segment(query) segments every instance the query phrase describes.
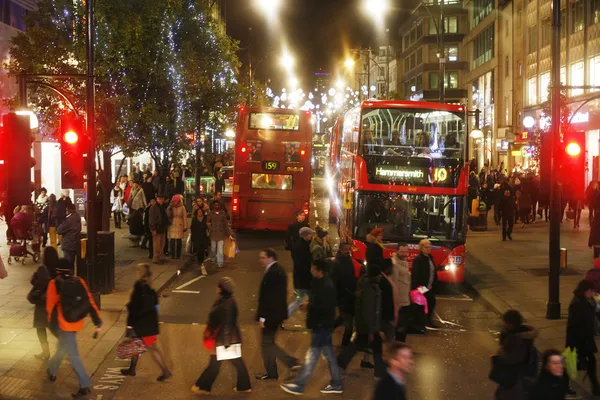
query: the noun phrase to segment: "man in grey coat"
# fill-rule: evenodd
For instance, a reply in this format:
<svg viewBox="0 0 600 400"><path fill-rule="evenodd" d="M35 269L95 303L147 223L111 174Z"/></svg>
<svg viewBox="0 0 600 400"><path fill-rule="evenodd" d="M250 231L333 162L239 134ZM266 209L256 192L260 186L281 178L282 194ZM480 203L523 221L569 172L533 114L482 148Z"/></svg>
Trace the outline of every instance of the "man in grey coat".
<svg viewBox="0 0 600 400"><path fill-rule="evenodd" d="M62 236L61 245L64 257L69 261L73 268L75 267L75 261L80 245L80 234L82 229L81 218L77 212L76 214L76 208L74 204L71 203L67 205L67 218L57 227L57 234Z"/></svg>

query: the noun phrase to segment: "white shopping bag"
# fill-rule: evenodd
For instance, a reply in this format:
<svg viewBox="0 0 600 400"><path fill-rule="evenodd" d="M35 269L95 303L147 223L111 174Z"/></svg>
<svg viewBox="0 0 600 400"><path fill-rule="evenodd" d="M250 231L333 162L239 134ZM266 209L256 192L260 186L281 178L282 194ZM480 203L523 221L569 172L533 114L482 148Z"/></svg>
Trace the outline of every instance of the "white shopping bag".
<svg viewBox="0 0 600 400"><path fill-rule="evenodd" d="M241 352L241 344L233 344L226 348L223 346L216 346L216 357L218 361L225 360L241 358L242 353Z"/></svg>

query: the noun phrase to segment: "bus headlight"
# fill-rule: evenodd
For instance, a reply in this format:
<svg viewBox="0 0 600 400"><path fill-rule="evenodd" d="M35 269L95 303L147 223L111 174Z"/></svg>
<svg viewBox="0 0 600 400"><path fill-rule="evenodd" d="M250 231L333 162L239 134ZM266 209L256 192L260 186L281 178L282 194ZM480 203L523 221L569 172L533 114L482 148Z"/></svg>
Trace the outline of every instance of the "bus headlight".
<svg viewBox="0 0 600 400"><path fill-rule="evenodd" d="M452 263L450 263L444 267L445 271L449 271L452 272L456 271L457 267L456 264Z"/></svg>

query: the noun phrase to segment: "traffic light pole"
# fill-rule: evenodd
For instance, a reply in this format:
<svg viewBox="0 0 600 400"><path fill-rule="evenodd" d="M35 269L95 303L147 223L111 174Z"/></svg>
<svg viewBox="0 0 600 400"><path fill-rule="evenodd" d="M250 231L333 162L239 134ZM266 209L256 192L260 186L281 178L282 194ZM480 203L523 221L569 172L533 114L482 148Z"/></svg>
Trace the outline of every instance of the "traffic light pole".
<svg viewBox="0 0 600 400"><path fill-rule="evenodd" d="M561 8L560 0L553 0L553 18L552 55L552 71L551 114L552 122L551 126L550 155L550 220L549 243L549 275L548 300L546 314L546 319L560 319L559 281L560 277L560 225L561 213L560 196L558 184L558 165L557 154L560 137L560 100L561 96L560 65L560 12Z"/></svg>
<svg viewBox="0 0 600 400"><path fill-rule="evenodd" d="M89 143L88 155L87 159L88 163L87 180L87 213L86 217L88 241L87 253L88 267L88 274L87 278L90 289L95 296L95 301L99 300L95 281L96 255L97 234L96 219L96 169L95 156L96 146L95 121L94 54L94 0L88 0L87 2L87 70L86 87L87 131Z"/></svg>

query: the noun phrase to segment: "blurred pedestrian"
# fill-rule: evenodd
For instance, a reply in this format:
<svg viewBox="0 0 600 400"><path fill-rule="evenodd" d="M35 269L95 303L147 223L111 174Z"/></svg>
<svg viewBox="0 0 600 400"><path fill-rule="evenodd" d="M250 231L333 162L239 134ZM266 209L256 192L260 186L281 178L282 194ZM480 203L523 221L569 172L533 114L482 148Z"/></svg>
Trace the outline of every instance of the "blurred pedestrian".
<svg viewBox="0 0 600 400"><path fill-rule="evenodd" d="M574 291L574 295L569 307L566 334L566 347L577 349L578 364L585 368L592 387L592 393L596 396L600 396L600 387L597 376L597 370L595 354L598 350L595 342L596 322L596 304L594 300L594 284L587 280L581 280ZM568 389L568 375L565 375L566 386ZM571 390L567 389L569 394Z"/></svg>
<svg viewBox="0 0 600 400"><path fill-rule="evenodd" d="M225 214L227 219L229 220L230 218L225 202L222 197L222 193L220 192L216 192L211 204L211 209L215 210L214 209L216 203L220 205L220 210Z"/></svg>
<svg viewBox="0 0 600 400"><path fill-rule="evenodd" d="M367 275L362 276L358 282L357 287L357 295L355 309L356 335L354 341L341 351L338 357L338 365L345 370L358 350L364 351L370 349L373 355L374 361L374 369L375 377L380 378L384 376L385 367L383 363L382 354L382 340L380 335L381 323L381 292L379 286L379 282L381 278L381 270L379 266L373 264L368 266L367 271ZM361 363L361 368L367 368L365 358Z"/></svg>
<svg viewBox="0 0 600 400"><path fill-rule="evenodd" d="M157 196L157 203L149 209L149 228L151 232L153 240L153 262L156 264L164 263L165 259L164 251L166 240L166 233L168 225L168 219L166 211L163 207L165 197L162 193Z"/></svg>
<svg viewBox="0 0 600 400"><path fill-rule="evenodd" d="M387 344L386 359L388 366L387 372L383 378L378 381L374 395L372 400L403 400L407 399L406 380L408 375L412 372L414 365L413 353L409 346L401 342L394 342Z"/></svg>
<svg viewBox="0 0 600 400"><path fill-rule="evenodd" d="M320 391L324 394L339 394L343 393L342 379L332 344L332 336L335 323L336 301L336 293L333 283L329 277L325 275L328 266L326 260L314 260L310 271L313 277L308 301L302 307L307 310L306 327L312 330L310 347L307 352L304 363L297 377L292 383L282 384L281 387L285 392L296 395L303 394L306 383L313 373L321 352L328 363L331 376L330 384Z"/></svg>
<svg viewBox="0 0 600 400"><path fill-rule="evenodd" d="M224 257L224 240L227 238L233 240L227 219L226 213L221 208L221 203L215 203L212 210L209 215L208 224L210 230L211 250L211 257L214 262L215 258L219 268L223 267Z"/></svg>
<svg viewBox="0 0 600 400"><path fill-rule="evenodd" d="M317 227L311 241L310 246L311 257L312 261L320 260L324 260L332 257L332 251L331 246L328 240L328 232L320 227Z"/></svg>
<svg viewBox="0 0 600 400"><path fill-rule="evenodd" d="M128 200L128 205L131 212L139 210L143 210L147 206L146 197L143 190L138 181L133 181L133 187L131 191L130 196Z"/></svg>
<svg viewBox="0 0 600 400"><path fill-rule="evenodd" d="M398 296L398 302L399 310L396 328L397 339L402 342L406 341L407 332L411 314L410 292L411 288L411 276L407 259L409 252L408 245L405 243L400 243L397 251L392 258L393 268L392 276L397 288Z"/></svg>
<svg viewBox="0 0 600 400"><path fill-rule="evenodd" d="M335 326L344 325L344 330L341 345L346 347L349 343L353 333L357 279L350 251L350 244L342 242L339 246L338 252L332 264L331 277L333 281L337 296L337 302L339 310L339 315Z"/></svg>
<svg viewBox="0 0 600 400"><path fill-rule="evenodd" d="M225 179L221 171L219 170L216 175L214 190L215 190L215 193L223 193L225 188Z"/></svg>
<svg viewBox="0 0 600 400"><path fill-rule="evenodd" d="M70 262L72 267L74 267L77 254L79 253L80 243L80 234L82 229L81 218L77 212L73 203L67 205L67 217L57 228L57 234L62 236L61 245L64 257Z"/></svg>
<svg viewBox="0 0 600 400"><path fill-rule="evenodd" d="M298 309L300 305L308 295L312 279L311 271L312 257L310 250L310 244L315 233L313 230L307 227L302 227L299 232L300 240L296 243L296 247L292 253L293 267L293 279L295 299L288 307L288 317L294 314Z"/></svg>
<svg viewBox="0 0 600 400"><path fill-rule="evenodd" d="M366 257L367 265L372 264L377 265L381 267L383 259L383 251L384 247L382 242L383 238L383 229L379 228L374 228L366 237L366 246L367 244Z"/></svg>
<svg viewBox="0 0 600 400"><path fill-rule="evenodd" d="M381 292L381 331L384 334L387 341L394 341L399 312L399 300L398 291L395 283L393 280L393 269L394 269L391 258L383 260L382 275L379 284Z"/></svg>
<svg viewBox="0 0 600 400"><path fill-rule="evenodd" d="M50 280L56 278L56 269L59 258L57 250L53 247L45 247L43 255L43 264L37 268L30 281L32 288L27 297L28 301L35 306L34 310L33 327L36 328L37 335L43 352L34 356L41 360L47 361L50 356L50 351L47 337L48 317L46 309L46 293Z"/></svg>
<svg viewBox="0 0 600 400"><path fill-rule="evenodd" d="M153 258L153 242L152 233L149 226L150 212L151 208L156 204L156 199L152 199L148 204L148 205L144 211L144 237L141 244L141 249L148 249L148 258L151 259Z"/></svg>
<svg viewBox="0 0 600 400"><path fill-rule="evenodd" d="M517 206L515 200L512 195L510 190L506 189L500 201L499 205L501 217L502 227L502 239L504 242L508 236L508 240L512 240L512 233L515 221L515 217Z"/></svg>
<svg viewBox="0 0 600 400"><path fill-rule="evenodd" d="M589 211L589 223L591 227L595 216L595 212L598 204L600 192L598 181L590 181L589 185L585 192L585 203L588 207Z"/></svg>
<svg viewBox="0 0 600 400"><path fill-rule="evenodd" d="M67 206L72 203L72 202L69 196L69 190L63 190L59 199L57 200L55 216L56 216L56 227L60 226L67 216ZM58 240L57 245L60 245L62 237L58 233Z"/></svg>
<svg viewBox="0 0 600 400"><path fill-rule="evenodd" d="M187 212L183 203L183 199L181 195L177 194L173 196L173 197L167 209L167 213L170 223L168 229L168 237L170 241L170 253L172 259L180 259L182 251L182 242L187 230Z"/></svg>
<svg viewBox="0 0 600 400"><path fill-rule="evenodd" d="M51 329L58 337L58 346L55 354L49 359L47 373L50 381L55 383L58 371L64 357L68 356L70 363L76 374L80 387L78 391L72 394L73 398L85 397L91 393L92 382L86 372L80 357L77 346L76 333L84 329L84 318L89 313L95 326L94 333L98 334L102 325L102 321L97 307L86 283L82 278L73 276L73 265L68 259L59 259L56 267L57 277L51 280L48 285L47 292L46 309ZM80 319L72 321L75 316L79 317L83 314ZM82 308L86 313L81 313Z"/></svg>
<svg viewBox="0 0 600 400"><path fill-rule="evenodd" d="M437 324L434 320L436 303L435 288L437 281L437 274L434 260L431 254L432 247L430 241L426 239L422 239L419 243L420 254L416 256L412 263L411 286L411 291L423 287L427 289L424 295L427 301L428 311L425 320L425 327L429 329L434 329L438 328ZM413 305L415 309L423 308L423 306ZM419 329L423 323L419 320Z"/></svg>
<svg viewBox="0 0 600 400"><path fill-rule="evenodd" d="M241 356L241 347L242 341L241 332L238 325L238 309L236 301L233 296L235 289L235 283L230 277L221 277L217 284L217 298L209 313L207 325L211 330L217 331L216 338L216 349L222 346L225 350L234 351L236 346L240 348L239 356L234 355L234 358L228 358L232 363L237 373L237 381L234 391L248 393L252 391L250 380L247 368ZM193 386L191 391L198 394L209 394L219 372L222 360L218 352L210 355L209 364Z"/></svg>
<svg viewBox="0 0 600 400"><path fill-rule="evenodd" d="M547 349L542 355L542 360L540 373L534 385L531 389L528 396L528 400L564 400L566 395L563 377L565 368L562 353L555 349Z"/></svg>
<svg viewBox="0 0 600 400"><path fill-rule="evenodd" d="M300 239L299 232L301 228L305 227L309 227L308 223L305 220L306 216L302 210L297 210L294 214L295 219L293 223L289 225L287 231L285 235L285 249L293 253L296 246Z"/></svg>
<svg viewBox="0 0 600 400"><path fill-rule="evenodd" d="M142 189L144 193L146 204L150 203L151 200L155 199L156 191L153 184L152 183L152 176L149 175L145 175L145 180L143 184L142 185Z"/></svg>
<svg viewBox="0 0 600 400"><path fill-rule="evenodd" d="M600 258L595 258L593 264L593 268L587 271L586 275L585 276L585 280L592 282L594 286L594 291L596 294L600 294Z"/></svg>
<svg viewBox="0 0 600 400"><path fill-rule="evenodd" d="M123 216L124 194L124 190L126 183L124 182L117 182L112 192L113 199L112 206L112 210L114 219L115 229L121 229Z"/></svg>
<svg viewBox="0 0 600 400"><path fill-rule="evenodd" d="M297 359L286 352L275 343L277 329L281 326L282 322L288 317L287 306L287 275L284 269L277 261L277 255L273 249L266 249L260 252L259 260L265 271L262 279L260 285L258 297L258 304L256 318L261 328L261 335L262 355L266 373L255 375L258 380L278 379L277 360L278 359L291 369L299 369L299 364Z"/></svg>
<svg viewBox="0 0 600 400"><path fill-rule="evenodd" d="M127 305L128 314L127 319L127 335L140 338L152 356L153 359L160 368L162 373L157 379L157 381L163 381L169 379L172 375L167 366L163 355L156 343L159 332L158 313L158 295L151 285L152 281L152 273L149 264L142 263L137 265L136 270L137 279L134 284L130 299ZM128 376L135 376L139 355L131 356L130 366L126 369L121 369L121 374Z"/></svg>
<svg viewBox="0 0 600 400"><path fill-rule="evenodd" d="M208 227L207 223L209 216L209 212L203 206L202 198L198 198L196 203L197 205L192 213L191 226L191 238L193 249L196 253L198 263L204 276L208 275L204 264L206 249L209 243L209 238L207 234Z"/></svg>

